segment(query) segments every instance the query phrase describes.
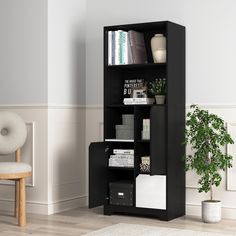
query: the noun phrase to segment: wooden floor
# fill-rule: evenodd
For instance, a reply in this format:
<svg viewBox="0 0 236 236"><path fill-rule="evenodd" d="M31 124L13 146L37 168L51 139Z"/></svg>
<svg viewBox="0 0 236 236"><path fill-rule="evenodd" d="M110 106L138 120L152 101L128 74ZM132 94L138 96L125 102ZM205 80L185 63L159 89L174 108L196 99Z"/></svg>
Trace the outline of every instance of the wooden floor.
<svg viewBox="0 0 236 236"><path fill-rule="evenodd" d="M230 220L222 220L222 222L217 224L205 224L201 222L199 218L186 216L186 217L179 218L169 222L164 222L153 219L142 217L138 217L121 215L103 216L101 208L94 209L90 210L86 208L80 208L75 210L53 215L47 216L28 214L28 223L26 227L22 228L18 227L16 219L13 216L1 213L0 216L0 236L15 236L17 235L22 236L26 235L45 236L49 235L66 236L77 236L111 225L118 223L126 223L146 225L187 229L202 231L224 233L224 235L231 234L236 234L236 221Z"/></svg>

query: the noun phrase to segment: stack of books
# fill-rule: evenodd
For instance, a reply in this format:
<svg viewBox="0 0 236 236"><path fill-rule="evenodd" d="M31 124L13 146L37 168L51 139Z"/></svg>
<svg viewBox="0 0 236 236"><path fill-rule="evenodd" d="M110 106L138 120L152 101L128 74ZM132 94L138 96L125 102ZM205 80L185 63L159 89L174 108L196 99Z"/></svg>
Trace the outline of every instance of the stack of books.
<svg viewBox="0 0 236 236"><path fill-rule="evenodd" d="M144 104L142 105L147 104L153 104L155 100L152 98L124 98L123 102L125 106L126 105L133 105L137 104L137 105L139 104L141 105Z"/></svg>
<svg viewBox="0 0 236 236"><path fill-rule="evenodd" d="M130 149L114 149L113 151L113 155L110 155L109 162L109 167L120 167L133 168L134 166L134 150Z"/></svg>
<svg viewBox="0 0 236 236"><path fill-rule="evenodd" d="M108 31L108 65L114 65L135 64L140 64L147 63L147 57L145 45L144 37L143 33L131 30L127 32L122 30L119 30L115 31Z"/></svg>

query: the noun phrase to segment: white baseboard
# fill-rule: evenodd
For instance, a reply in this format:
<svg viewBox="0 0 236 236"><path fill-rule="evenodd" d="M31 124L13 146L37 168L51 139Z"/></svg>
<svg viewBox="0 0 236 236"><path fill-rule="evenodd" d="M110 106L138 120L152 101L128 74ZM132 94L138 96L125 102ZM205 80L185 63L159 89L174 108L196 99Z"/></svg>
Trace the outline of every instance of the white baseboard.
<svg viewBox="0 0 236 236"><path fill-rule="evenodd" d="M186 215L195 216L197 216L201 218L201 205L193 204L187 204L186 207ZM224 207L222 207L222 218L225 219L232 219L236 220L236 208Z"/></svg>
<svg viewBox="0 0 236 236"><path fill-rule="evenodd" d="M49 215L61 212L70 210L75 209L79 207L83 207L87 205L87 196L80 196L75 198L63 200L49 204L48 207L48 215Z"/></svg>
<svg viewBox="0 0 236 236"><path fill-rule="evenodd" d="M51 204L36 202L26 202L26 209L27 213L40 214L45 215L49 215L69 210L75 209L79 207L83 207L87 205L87 197L85 196L78 196L78 197L71 199L62 200L57 202L49 203ZM13 214L14 210L15 202L12 200L3 199L5 200L0 200L0 211L5 212L12 214Z"/></svg>

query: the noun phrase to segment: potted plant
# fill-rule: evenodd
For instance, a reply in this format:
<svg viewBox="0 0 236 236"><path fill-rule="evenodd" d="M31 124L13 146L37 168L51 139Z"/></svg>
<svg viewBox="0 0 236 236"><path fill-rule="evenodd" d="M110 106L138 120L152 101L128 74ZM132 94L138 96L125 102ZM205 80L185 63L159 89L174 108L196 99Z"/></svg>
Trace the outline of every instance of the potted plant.
<svg viewBox="0 0 236 236"><path fill-rule="evenodd" d="M160 78L158 79L153 80L155 81L150 82L149 93L154 96L155 96L156 104L163 104L165 103L166 87L167 87L166 84L166 79L164 78Z"/></svg>
<svg viewBox="0 0 236 236"><path fill-rule="evenodd" d="M213 187L217 187L220 185L222 178L220 174L220 170L224 171L228 168L232 167L232 156L224 153L221 148L227 144L233 144L234 142L229 134L228 134L223 121L220 117L205 110L200 109L197 105L190 105L191 111L187 113L186 130L186 137L185 144L190 144L193 150L193 155L185 155L186 166L186 170L195 170L199 176L199 192L210 192L210 199L202 202L202 218L204 222L219 222L221 219L221 201L213 199Z"/></svg>

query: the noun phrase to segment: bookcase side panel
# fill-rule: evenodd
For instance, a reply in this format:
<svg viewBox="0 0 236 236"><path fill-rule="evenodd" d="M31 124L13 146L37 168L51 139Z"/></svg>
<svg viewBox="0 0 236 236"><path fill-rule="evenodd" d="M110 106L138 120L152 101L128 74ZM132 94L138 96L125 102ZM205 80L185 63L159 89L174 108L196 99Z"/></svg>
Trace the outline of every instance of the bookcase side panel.
<svg viewBox="0 0 236 236"><path fill-rule="evenodd" d="M167 205L169 219L184 215L185 213L185 174L183 157L185 153L185 147L183 143L185 139L185 28L181 26L172 23L168 23L167 30L167 78L168 82L167 95L167 155Z"/></svg>

